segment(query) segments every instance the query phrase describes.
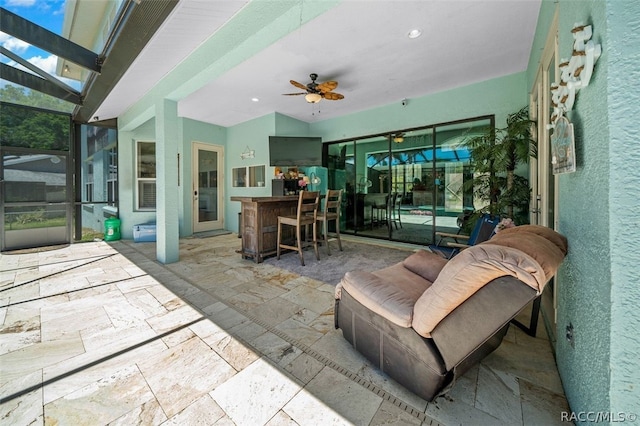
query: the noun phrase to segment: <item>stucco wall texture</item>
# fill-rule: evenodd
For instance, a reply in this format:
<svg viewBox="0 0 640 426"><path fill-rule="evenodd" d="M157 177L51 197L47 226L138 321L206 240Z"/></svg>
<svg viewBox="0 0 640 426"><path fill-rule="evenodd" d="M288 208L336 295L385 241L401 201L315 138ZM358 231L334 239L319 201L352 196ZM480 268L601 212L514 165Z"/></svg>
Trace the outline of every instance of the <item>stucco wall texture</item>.
<svg viewBox="0 0 640 426"><path fill-rule="evenodd" d="M640 415L640 280L637 275L640 263L640 134L637 119L640 115L640 7L638 2L609 1L607 9L609 49L608 94L610 133L609 155L610 161L610 234L612 266L611 270L612 284L611 330L621 330L611 334L611 381L610 392L611 408L613 412L624 411Z"/></svg>
<svg viewBox="0 0 640 426"><path fill-rule="evenodd" d="M640 414L639 390L640 314L637 309L640 299L637 272L640 230L638 204L640 183L638 149L638 128L634 118L638 116L638 36L640 9L637 2L629 0L563 1L559 3L559 50L561 59L570 57L573 43L571 29L575 23L593 24L593 40L602 45L603 53L597 63L589 86L580 90L573 110L567 115L574 125L576 145L577 169L575 173L559 176L559 229L570 241L569 255L558 277L558 340L556 350L559 369L572 412L596 411ZM564 337L569 323L574 326L575 348ZM636 86L635 93L629 86Z"/></svg>

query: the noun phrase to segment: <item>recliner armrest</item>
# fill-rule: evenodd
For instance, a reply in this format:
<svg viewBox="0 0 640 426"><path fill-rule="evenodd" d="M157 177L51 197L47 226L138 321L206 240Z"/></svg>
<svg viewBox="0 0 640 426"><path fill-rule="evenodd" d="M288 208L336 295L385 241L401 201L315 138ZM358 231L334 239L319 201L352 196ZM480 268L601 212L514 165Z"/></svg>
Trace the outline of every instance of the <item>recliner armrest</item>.
<svg viewBox="0 0 640 426"><path fill-rule="evenodd" d="M532 288L513 277L505 276L496 279L489 283L460 305L439 323L431 332L431 337L439 350L448 370L452 369L474 353L474 351L502 329L523 309L536 297L536 291ZM501 309L496 309L497 305Z"/></svg>
<svg viewBox="0 0 640 426"><path fill-rule="evenodd" d="M436 232L435 234L436 236L453 238L454 239L467 239L467 241L470 237L469 235L459 234L448 233L442 232Z"/></svg>

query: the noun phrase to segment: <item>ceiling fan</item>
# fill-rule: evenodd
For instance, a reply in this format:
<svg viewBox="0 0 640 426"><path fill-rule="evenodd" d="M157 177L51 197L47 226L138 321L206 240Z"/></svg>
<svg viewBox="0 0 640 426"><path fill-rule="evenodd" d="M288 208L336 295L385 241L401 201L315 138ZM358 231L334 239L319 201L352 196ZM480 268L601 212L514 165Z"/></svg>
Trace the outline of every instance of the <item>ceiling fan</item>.
<svg viewBox="0 0 640 426"><path fill-rule="evenodd" d="M306 92L291 93L283 94L288 96L305 95L305 100L310 103L318 103L321 99L334 100L340 100L345 97L341 94L332 91L338 86L338 82L334 81L328 81L321 83L316 83L318 75L314 73L310 74L311 82L305 85L290 79L290 83L294 86Z"/></svg>

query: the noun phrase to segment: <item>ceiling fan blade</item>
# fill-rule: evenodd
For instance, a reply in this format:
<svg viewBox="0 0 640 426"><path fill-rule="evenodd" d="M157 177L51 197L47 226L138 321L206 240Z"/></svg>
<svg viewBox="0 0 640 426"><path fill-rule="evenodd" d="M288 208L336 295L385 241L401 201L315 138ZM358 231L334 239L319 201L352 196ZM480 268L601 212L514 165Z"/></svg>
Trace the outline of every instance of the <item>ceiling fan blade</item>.
<svg viewBox="0 0 640 426"><path fill-rule="evenodd" d="M321 94L323 98L327 99L328 100L339 100L344 99L344 96L341 94L333 92L327 92Z"/></svg>
<svg viewBox="0 0 640 426"><path fill-rule="evenodd" d="M307 90L307 86L304 85L300 83L293 80L290 80L290 83L296 87L302 90Z"/></svg>
<svg viewBox="0 0 640 426"><path fill-rule="evenodd" d="M337 81L328 81L318 84L316 88L323 93L330 92L339 86Z"/></svg>
<svg viewBox="0 0 640 426"><path fill-rule="evenodd" d="M286 93L282 95L289 96L301 95L305 95L308 93L304 92L300 92L296 93Z"/></svg>

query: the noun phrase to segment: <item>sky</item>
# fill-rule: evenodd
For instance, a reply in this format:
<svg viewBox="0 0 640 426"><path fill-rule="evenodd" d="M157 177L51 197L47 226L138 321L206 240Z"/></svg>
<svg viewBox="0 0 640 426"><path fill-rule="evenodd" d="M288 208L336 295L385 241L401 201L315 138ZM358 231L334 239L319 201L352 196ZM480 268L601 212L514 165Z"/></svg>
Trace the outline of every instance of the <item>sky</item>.
<svg viewBox="0 0 640 426"><path fill-rule="evenodd" d="M0 5L4 8L32 22L57 34L61 34L64 16L65 0L0 0ZM8 35L0 31L0 45L43 70L54 75L57 62L57 56L32 46L25 42ZM16 64L5 55L0 55L0 61L11 65ZM78 87L78 83L67 79L61 78L59 79L74 87Z"/></svg>

